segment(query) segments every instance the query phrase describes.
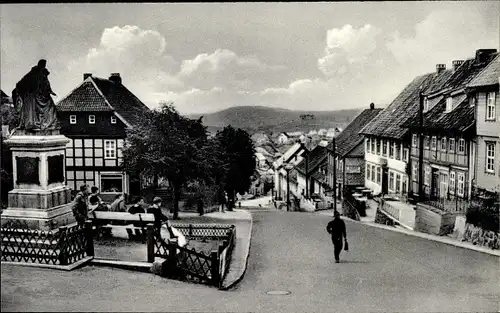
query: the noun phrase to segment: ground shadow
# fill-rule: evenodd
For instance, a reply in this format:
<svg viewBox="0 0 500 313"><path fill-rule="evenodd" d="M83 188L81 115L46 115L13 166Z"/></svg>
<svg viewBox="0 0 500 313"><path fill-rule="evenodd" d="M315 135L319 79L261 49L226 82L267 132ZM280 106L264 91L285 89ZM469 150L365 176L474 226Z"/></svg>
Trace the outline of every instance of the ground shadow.
<svg viewBox="0 0 500 313"><path fill-rule="evenodd" d="M363 260L340 260L340 263L352 263L367 264L371 262L364 260Z"/></svg>

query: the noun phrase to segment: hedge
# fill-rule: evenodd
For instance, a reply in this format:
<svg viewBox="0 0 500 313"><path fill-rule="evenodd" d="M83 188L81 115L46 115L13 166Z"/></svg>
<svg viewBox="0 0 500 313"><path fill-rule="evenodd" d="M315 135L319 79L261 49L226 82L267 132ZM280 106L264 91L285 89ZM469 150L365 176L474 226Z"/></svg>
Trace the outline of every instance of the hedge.
<svg viewBox="0 0 500 313"><path fill-rule="evenodd" d="M494 205L488 206L483 206L475 205L468 208L466 215L466 222L482 229L490 231L499 232L499 214L500 212L498 204Z"/></svg>

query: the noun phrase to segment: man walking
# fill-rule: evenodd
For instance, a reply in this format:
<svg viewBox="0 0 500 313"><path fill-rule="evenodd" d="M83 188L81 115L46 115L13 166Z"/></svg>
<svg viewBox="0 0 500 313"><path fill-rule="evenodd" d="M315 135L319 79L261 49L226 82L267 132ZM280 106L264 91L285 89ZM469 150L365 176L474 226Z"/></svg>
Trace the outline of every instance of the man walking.
<svg viewBox="0 0 500 313"><path fill-rule="evenodd" d="M331 236L332 242L334 246L335 263L339 263L340 252L341 252L343 247L343 243L342 238L344 238L345 245L347 245L346 231L346 227L344 221L340 218L340 214L337 210L334 213L334 219L328 223L327 227L327 231Z"/></svg>
<svg viewBox="0 0 500 313"><path fill-rule="evenodd" d="M73 215L74 215L76 221L79 225L83 225L84 224L88 214L88 204L89 186L85 184L80 187L80 192L78 193L73 201L72 206Z"/></svg>

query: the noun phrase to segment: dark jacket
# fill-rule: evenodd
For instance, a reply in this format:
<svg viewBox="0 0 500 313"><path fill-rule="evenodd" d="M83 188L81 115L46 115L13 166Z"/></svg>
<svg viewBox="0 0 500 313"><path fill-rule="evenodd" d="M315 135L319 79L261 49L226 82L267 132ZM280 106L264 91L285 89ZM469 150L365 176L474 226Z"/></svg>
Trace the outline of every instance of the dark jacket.
<svg viewBox="0 0 500 313"><path fill-rule="evenodd" d="M141 205L135 204L129 208L128 212L132 214L145 213L145 212L144 208Z"/></svg>
<svg viewBox="0 0 500 313"><path fill-rule="evenodd" d="M81 192L79 192L73 201L72 206L72 210L74 215L77 219L81 219L85 220L87 218L88 210L87 197Z"/></svg>
<svg viewBox="0 0 500 313"><path fill-rule="evenodd" d="M162 213L161 208L157 208L153 206L151 206L147 209L147 213L148 213L154 214L155 221L154 223L156 228L160 228L162 223L162 222L167 221L170 219L165 215Z"/></svg>
<svg viewBox="0 0 500 313"><path fill-rule="evenodd" d="M342 219L338 218L339 219L334 219L328 223L327 228L326 226L327 232L331 234L332 238L337 239L342 239L342 237L346 238L346 227L344 222Z"/></svg>

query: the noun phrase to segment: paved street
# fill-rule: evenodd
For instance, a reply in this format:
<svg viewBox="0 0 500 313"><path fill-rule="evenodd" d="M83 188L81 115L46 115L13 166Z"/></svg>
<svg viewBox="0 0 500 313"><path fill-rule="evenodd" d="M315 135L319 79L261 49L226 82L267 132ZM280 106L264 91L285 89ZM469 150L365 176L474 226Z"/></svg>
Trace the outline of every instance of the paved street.
<svg viewBox="0 0 500 313"><path fill-rule="evenodd" d="M88 267L71 272L67 272L12 266L2 266L2 310L31 311L49 310L112 311L209 311L323 312L382 311L388 312L403 311L425 312L436 311L498 311L500 297L498 292L499 276L499 258L480 253L364 225L347 222L348 234L351 251L342 254L343 262L336 265L333 260L333 249L325 229L330 217L317 214L282 212L254 212L253 234L248 268L244 279L233 291L225 292L201 285L194 285L163 279L156 276L113 269ZM280 290L291 291L291 295L266 295L269 290Z"/></svg>

